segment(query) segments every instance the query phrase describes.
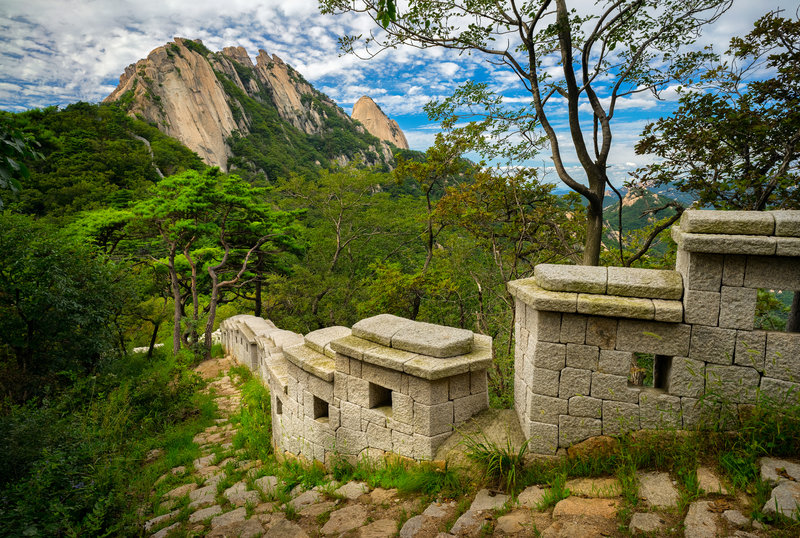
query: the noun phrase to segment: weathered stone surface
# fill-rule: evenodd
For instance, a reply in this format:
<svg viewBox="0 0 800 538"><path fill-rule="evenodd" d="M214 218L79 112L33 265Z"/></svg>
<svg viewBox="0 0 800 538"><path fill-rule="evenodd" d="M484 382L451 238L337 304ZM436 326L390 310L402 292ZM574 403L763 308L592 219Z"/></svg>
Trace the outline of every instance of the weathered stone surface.
<svg viewBox="0 0 800 538"><path fill-rule="evenodd" d="M189 483L172 489L164 494L163 497L169 499L177 499L182 497L188 494L198 488L198 485L195 483Z"/></svg>
<svg viewBox="0 0 800 538"><path fill-rule="evenodd" d="M425 519L423 515L418 515L408 519L399 531L399 538L415 538L419 534L423 527Z"/></svg>
<svg viewBox="0 0 800 538"><path fill-rule="evenodd" d="M706 390L717 394L723 401L733 403L755 403L760 380L760 376L756 370L752 368L739 366L725 366L709 364L706 368Z"/></svg>
<svg viewBox="0 0 800 538"><path fill-rule="evenodd" d="M720 479L711 469L702 466L697 469L696 474L699 488L708 493L726 493L726 489L724 488Z"/></svg>
<svg viewBox="0 0 800 538"><path fill-rule="evenodd" d="M454 416L453 411L454 408L452 400L444 403L430 406L415 402L414 405L414 416L413 420L414 432L427 436L432 436L444 433L448 433L452 431L453 420Z"/></svg>
<svg viewBox="0 0 800 538"><path fill-rule="evenodd" d="M369 492L369 488L366 483L360 482L349 482L334 490L333 494L350 500L354 500L361 496L361 495Z"/></svg>
<svg viewBox="0 0 800 538"><path fill-rule="evenodd" d="M509 293L517 299L522 301L527 305L533 308L541 311L562 312L573 313L577 311L577 293L567 292L556 292L545 290L537 285L534 278L527 278L508 282L507 286Z"/></svg>
<svg viewBox="0 0 800 538"><path fill-rule="evenodd" d="M488 409L489 405L488 392L474 394L453 400L454 407L453 409L454 417L453 419L455 424L460 424L483 410Z"/></svg>
<svg viewBox="0 0 800 538"><path fill-rule="evenodd" d="M733 364L733 357L735 349L736 337L736 331L732 329L726 329L714 327L694 326L692 330L690 351L688 357L692 359L716 364L729 365Z"/></svg>
<svg viewBox="0 0 800 538"><path fill-rule="evenodd" d="M796 397L800 392L800 383L795 383L766 377L762 377L760 386L762 394L766 397L770 398L774 401L781 401L792 396Z"/></svg>
<svg viewBox="0 0 800 538"><path fill-rule="evenodd" d="M565 484L565 488L569 490L571 495L594 498L613 498L622 495L622 487L618 479L614 478L578 478L569 480Z"/></svg>
<svg viewBox="0 0 800 538"><path fill-rule="evenodd" d="M538 368L544 368L552 370L561 370L565 365L567 344L544 342L535 342L532 352L533 356L533 365Z"/></svg>
<svg viewBox="0 0 800 538"><path fill-rule="evenodd" d="M534 277L538 285L545 290L597 294L606 294L607 268L602 266L589 266L542 264L538 264L534 270Z"/></svg>
<svg viewBox="0 0 800 538"><path fill-rule="evenodd" d="M644 513L638 512L633 514L629 525L629 529L632 535L658 533L666 523L657 513Z"/></svg>
<svg viewBox="0 0 800 538"><path fill-rule="evenodd" d="M685 535L700 538L715 538L718 534L716 521L717 517L712 509L710 501L695 501L690 506L686 517L684 521Z"/></svg>
<svg viewBox="0 0 800 538"><path fill-rule="evenodd" d="M543 489L537 486L529 486L520 493L517 499L519 505L532 509L534 509L538 507L547 492L547 489Z"/></svg>
<svg viewBox="0 0 800 538"><path fill-rule="evenodd" d="M568 455L575 458L584 457L588 457L607 456L615 453L619 445L618 440L612 437L604 435L595 436L569 447L567 451Z"/></svg>
<svg viewBox="0 0 800 538"><path fill-rule="evenodd" d="M676 323L681 323L684 319L684 314L683 303L679 301L657 299L653 299L654 313L653 320L658 321Z"/></svg>
<svg viewBox="0 0 800 538"><path fill-rule="evenodd" d="M568 415L593 418L602 418L602 400L582 395L578 395L570 398L568 408Z"/></svg>
<svg viewBox="0 0 800 538"><path fill-rule="evenodd" d="M198 523L218 515L222 513L222 509L220 505L216 505L198 510L192 513L189 517L189 523Z"/></svg>
<svg viewBox="0 0 800 538"><path fill-rule="evenodd" d="M764 374L769 377L789 381L800 382L800 337L800 333L790 333L768 332L767 336Z"/></svg>
<svg viewBox="0 0 800 538"><path fill-rule="evenodd" d="M743 329L748 331L753 329L755 316L757 293L757 289L722 286L720 301L719 326L725 328Z"/></svg>
<svg viewBox="0 0 800 538"><path fill-rule="evenodd" d="M484 335L473 335L472 351L466 354L443 358L431 357L419 355L404 364L403 369L408 374L430 380L440 379L472 371L486 370L491 364L493 355L492 348L492 338Z"/></svg>
<svg viewBox="0 0 800 538"><path fill-rule="evenodd" d="M748 366L754 368L760 372L764 372L764 366L766 343L766 333L763 331L737 331L734 359L735 364L741 366Z"/></svg>
<svg viewBox="0 0 800 538"><path fill-rule="evenodd" d="M663 472L637 472L639 483L639 497L644 499L651 507L658 508L668 508L676 506L679 499L679 494L668 474Z"/></svg>
<svg viewBox="0 0 800 538"><path fill-rule="evenodd" d="M531 529L533 521L529 510L523 510L517 509L503 516L499 517L494 529L495 533L508 534L515 534Z"/></svg>
<svg viewBox="0 0 800 538"><path fill-rule="evenodd" d="M235 484L224 491L223 496L229 500L233 504L237 506L243 506L249 503L254 505L260 503L260 496L258 492L254 491L247 491L247 484L243 481Z"/></svg>
<svg viewBox="0 0 800 538"><path fill-rule="evenodd" d="M351 118L360 122L369 133L383 141L389 142L401 149L410 149L406 137L395 120L390 119L370 97L365 95L358 99L355 103L351 114Z"/></svg>
<svg viewBox="0 0 800 538"><path fill-rule="evenodd" d="M566 366L573 368L596 371L598 367L599 350L596 346L592 346L576 344L567 344L566 351Z"/></svg>
<svg viewBox="0 0 800 538"><path fill-rule="evenodd" d="M307 533L300 526L295 523L285 519L281 519L270 527L264 536L264 538L308 538Z"/></svg>
<svg viewBox="0 0 800 538"><path fill-rule="evenodd" d="M383 538L394 535L397 530L397 522L392 519L384 518L372 522L362 527L358 531L358 538Z"/></svg>
<svg viewBox="0 0 800 538"><path fill-rule="evenodd" d="M775 236L792 237L800 237L800 210L776 210L770 212L775 221Z"/></svg>
<svg viewBox="0 0 800 538"><path fill-rule="evenodd" d="M404 363L420 356L418 354L407 351L381 346L377 346L364 351L362 358L365 364L373 365L384 368L402 372Z"/></svg>
<svg viewBox="0 0 800 538"><path fill-rule="evenodd" d="M720 293L695 290L686 290L684 297L684 319L687 324L698 325L717 326L719 317L720 305Z"/></svg>
<svg viewBox="0 0 800 538"><path fill-rule="evenodd" d="M559 393L559 397L563 403L563 408L566 408L566 400L573 396L583 395L584 396L589 394L591 386L592 371L588 369L583 369L567 367L561 370ZM559 414L567 414L565 411ZM541 421L545 423L550 421Z"/></svg>
<svg viewBox="0 0 800 538"><path fill-rule="evenodd" d="M741 287L744 283L745 270L747 257L740 255L724 255L724 261L722 283L723 286L728 286Z"/></svg>
<svg viewBox="0 0 800 538"><path fill-rule="evenodd" d="M144 525L144 529L147 533L152 529L164 523L172 520L180 514L180 510L174 510L174 511L155 517L147 521Z"/></svg>
<svg viewBox="0 0 800 538"><path fill-rule="evenodd" d="M331 326L313 331L305 335L304 339L307 346L318 353L325 354L325 349L329 347L330 342L339 338L351 335L351 331L349 328L341 326Z"/></svg>
<svg viewBox="0 0 800 538"><path fill-rule="evenodd" d="M777 237L775 238L776 246L776 256L795 257L800 256L800 238Z"/></svg>
<svg viewBox="0 0 800 538"><path fill-rule="evenodd" d="M421 460L429 460L433 459L438 449L452 434L450 431L445 433L433 436L428 436L415 433L413 436L413 458Z"/></svg>
<svg viewBox="0 0 800 538"><path fill-rule="evenodd" d="M739 510L730 509L723 512L722 517L730 524L739 527L749 527L751 524L749 518L743 515Z"/></svg>
<svg viewBox="0 0 800 538"><path fill-rule="evenodd" d="M400 326L392 336L391 347L423 355L440 358L452 357L469 353L472 349L473 339L472 331L458 328L442 326L429 323L415 321L410 324Z"/></svg>
<svg viewBox="0 0 800 538"><path fill-rule="evenodd" d="M559 427L555 425L529 421L528 424L522 426L524 432L529 439L529 448L532 453L541 454L554 454L559 446L558 441Z"/></svg>
<svg viewBox="0 0 800 538"><path fill-rule="evenodd" d="M684 232L701 234L752 235L765 236L772 235L775 231L775 219L772 212L733 210L720 211L714 210L698 210L692 209L684 211L680 220L680 227Z"/></svg>
<svg viewBox="0 0 800 538"><path fill-rule="evenodd" d="M389 314L382 314L361 320L352 326L352 335L387 347L391 347L392 338L400 329L414 323L414 321ZM335 351L341 352L333 346Z"/></svg>
<svg viewBox="0 0 800 538"><path fill-rule="evenodd" d="M694 290L718 292L720 291L723 269L723 256L716 254L698 253L679 250L676 261L676 269L682 274L684 282L684 286L686 290L690 289Z"/></svg>
<svg viewBox="0 0 800 538"><path fill-rule="evenodd" d="M765 514L780 514L790 519L794 519L800 516L800 483L788 480L779 483L772 491L769 499L765 504L762 510Z"/></svg>
<svg viewBox="0 0 800 538"><path fill-rule="evenodd" d="M562 315L560 340L562 343L577 344L585 344L587 317L583 315L567 314Z"/></svg>
<svg viewBox="0 0 800 538"><path fill-rule="evenodd" d="M679 397L663 393L661 391L652 389L646 389L641 392L639 401L640 417L640 427L643 429L665 429L680 428L682 424L681 409L681 402Z"/></svg>
<svg viewBox="0 0 800 538"><path fill-rule="evenodd" d="M329 535L333 534L338 535L362 526L366 520L368 515L366 507L360 504L355 504L335 511L330 514L330 518L322 528L321 533L325 535Z"/></svg>
<svg viewBox="0 0 800 538"><path fill-rule="evenodd" d="M191 501L189 505L189 510L195 510L201 508L210 506L216 504L216 496L217 490L216 483L212 485L209 485L194 491L190 493L190 497Z"/></svg>
<svg viewBox="0 0 800 538"><path fill-rule="evenodd" d="M605 295L579 294L577 300L577 313L598 316L611 316L637 319L652 320L655 312L653 303L651 299L642 298L624 297L613 295Z"/></svg>
<svg viewBox="0 0 800 538"><path fill-rule="evenodd" d="M691 330L691 325L633 320L620 320L618 328L616 350L677 356L689 356L689 345Z"/></svg>
<svg viewBox="0 0 800 538"><path fill-rule="evenodd" d="M800 273L797 269L797 261L792 258L784 258L769 256L764 257L758 256L748 256L744 286L751 288L789 289L794 290L800 289Z"/></svg>
<svg viewBox="0 0 800 538"><path fill-rule="evenodd" d="M470 506L470 511L474 511L493 510L502 508L509 499L509 495L494 493L487 489L479 490Z"/></svg>
<svg viewBox="0 0 800 538"><path fill-rule="evenodd" d="M365 351L370 350L383 344L373 342L369 340L358 337L353 334L350 336L346 336L330 342L330 345L333 351L348 357L361 361ZM349 372L353 375L360 375L355 373Z"/></svg>
<svg viewBox="0 0 800 538"><path fill-rule="evenodd" d="M585 344L594 346L598 346L602 350L609 350L614 349L616 341L617 325L617 319L613 318L599 317L592 316L587 319Z"/></svg>
<svg viewBox="0 0 800 538"><path fill-rule="evenodd" d="M306 491L300 494L296 497L288 502L295 510L299 511L312 504L319 502L322 498L322 495L319 491L311 489L313 490Z"/></svg>
<svg viewBox="0 0 800 538"><path fill-rule="evenodd" d="M671 361L667 377L666 391L670 394L678 396L699 397L703 392L705 388L705 363L702 361L690 359L683 357L673 357Z"/></svg>
<svg viewBox="0 0 800 538"><path fill-rule="evenodd" d="M244 521L246 518L246 508L241 507L234 510L218 515L211 520L211 527L214 528L225 526L240 521Z"/></svg>
<svg viewBox="0 0 800 538"><path fill-rule="evenodd" d="M631 403L638 402L639 398L639 388L628 386L627 377L597 372L592 374L591 396L604 400L611 400Z"/></svg>
<svg viewBox="0 0 800 538"><path fill-rule="evenodd" d="M517 304L523 306L526 313L524 325L536 341L543 342L559 342L561 321L561 313L556 312L538 311L528 307L524 307L524 303L517 301Z"/></svg>
<svg viewBox="0 0 800 538"><path fill-rule="evenodd" d="M638 404L629 403L606 400L603 403L602 419L603 417L603 435L618 435L625 432L638 430L640 426L640 412Z"/></svg>
<svg viewBox="0 0 800 538"><path fill-rule="evenodd" d="M608 277L607 294L628 297L677 300L681 299L683 291L683 279L678 271L631 268L627 267L608 267Z"/></svg>
<svg viewBox="0 0 800 538"><path fill-rule="evenodd" d="M171 533L179 529L181 522L176 522L166 527L151 535L151 538L165 538Z"/></svg>
<svg viewBox="0 0 800 538"><path fill-rule="evenodd" d="M609 499L591 498L587 499L575 497L569 497L558 502L553 509L553 518L557 519L574 516L595 517L610 519L615 519L619 505L619 501L615 499Z"/></svg>
<svg viewBox="0 0 800 538"><path fill-rule="evenodd" d="M761 480L777 483L788 481L800 482L800 463L778 458L764 457L759 460L760 466Z"/></svg>
<svg viewBox="0 0 800 538"><path fill-rule="evenodd" d="M298 367L307 372L328 382L332 382L335 369L335 360L315 351L304 344L301 345L285 348L283 353L285 358Z"/></svg>
<svg viewBox="0 0 800 538"><path fill-rule="evenodd" d="M584 417L574 417L566 415L559 416L559 447L566 447L590 437L602 434L602 424L601 420Z"/></svg>
<svg viewBox="0 0 800 538"><path fill-rule="evenodd" d="M461 536L477 536L485 521L485 515L482 513L469 510L461 515L455 522L450 531L450 535Z"/></svg>
<svg viewBox="0 0 800 538"><path fill-rule="evenodd" d="M739 235L703 234L684 233L678 227L672 227L672 237L681 249L691 252L726 254L774 255L776 251L776 242L774 237L768 236Z"/></svg>
<svg viewBox="0 0 800 538"><path fill-rule="evenodd" d="M621 376L627 376L630 370L630 367L633 356L632 352L608 350L600 349L599 356L598 371L601 373L611 374Z"/></svg>

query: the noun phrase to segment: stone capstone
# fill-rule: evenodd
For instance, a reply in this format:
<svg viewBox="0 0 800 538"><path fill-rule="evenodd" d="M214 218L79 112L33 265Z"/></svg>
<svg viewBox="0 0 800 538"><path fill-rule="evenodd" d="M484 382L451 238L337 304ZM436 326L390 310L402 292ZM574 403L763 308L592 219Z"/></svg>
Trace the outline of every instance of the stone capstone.
<svg viewBox="0 0 800 538"><path fill-rule="evenodd" d="M414 321L388 314L382 314L356 322L352 329L352 334L357 337L389 347L430 357L443 358L452 357L469 353L472 349L473 339L473 333L467 330Z"/></svg>

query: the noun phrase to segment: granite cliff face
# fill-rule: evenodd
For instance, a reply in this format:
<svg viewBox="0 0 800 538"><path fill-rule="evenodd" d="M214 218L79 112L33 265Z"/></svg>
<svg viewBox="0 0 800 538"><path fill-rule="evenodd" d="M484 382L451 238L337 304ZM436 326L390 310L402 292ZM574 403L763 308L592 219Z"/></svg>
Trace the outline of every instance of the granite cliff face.
<svg viewBox="0 0 800 538"><path fill-rule="evenodd" d="M404 135L397 122L387 117L376 103L369 96L362 96L354 105L351 118L358 121L363 124L367 131L383 141L391 143L401 149L409 149L408 143Z"/></svg>
<svg viewBox="0 0 800 538"><path fill-rule="evenodd" d="M368 164L392 166L393 158L389 145L354 121L328 97L316 90L295 70L276 56L260 50L254 64L244 47L228 47L219 52L211 52L199 41L177 38L172 42L153 50L147 57L126 68L117 87L103 102L118 101L131 115L140 116L199 154L205 162L223 169L248 167L268 175L276 172L259 157L271 152L273 162L288 153L296 152L295 160L311 161L312 167L334 162L343 165L357 157Z"/></svg>

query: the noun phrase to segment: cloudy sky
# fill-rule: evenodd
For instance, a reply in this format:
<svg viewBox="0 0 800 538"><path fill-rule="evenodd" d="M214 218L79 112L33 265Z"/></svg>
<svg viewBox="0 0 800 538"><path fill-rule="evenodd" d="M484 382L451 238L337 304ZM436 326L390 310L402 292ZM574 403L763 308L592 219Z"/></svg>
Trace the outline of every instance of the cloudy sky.
<svg viewBox="0 0 800 538"><path fill-rule="evenodd" d="M467 79L492 80L512 98L520 96L520 88L512 75L487 64L481 55L463 56L438 49L398 48L367 61L351 56L340 56L337 39L341 35L366 33L374 29L374 22L361 16L320 15L316 0L136 0L1 0L0 5L0 109L12 111L83 101L98 102L112 91L125 67L176 36L200 39L212 50L234 45L244 46L253 58L261 48L280 57L348 111L361 95L370 95L390 117L397 120L414 149L424 150L431 144L438 129L425 116L421 107L430 100L448 96L457 85ZM667 92L663 102L645 95L626 101L615 126L611 174L620 182L630 169L648 161L648 157L635 155L632 147L646 122L667 114L674 105L674 92ZM712 44L721 52L732 35L744 35L758 17L770 9L783 7L793 16L797 3L785 0L736 0L733 8L705 32L698 44ZM587 7L594 2L581 1ZM563 118L555 124L563 127Z"/></svg>

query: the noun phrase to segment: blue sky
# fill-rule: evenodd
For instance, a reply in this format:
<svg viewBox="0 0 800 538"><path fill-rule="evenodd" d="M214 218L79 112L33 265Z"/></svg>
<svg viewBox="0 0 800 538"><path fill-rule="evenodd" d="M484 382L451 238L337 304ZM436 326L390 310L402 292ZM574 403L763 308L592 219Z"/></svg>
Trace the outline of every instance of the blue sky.
<svg viewBox="0 0 800 538"><path fill-rule="evenodd" d="M359 96L369 95L402 127L413 149L425 150L432 142L439 126L428 121L421 109L426 102L448 96L459 83L469 79L490 80L512 98L522 95L513 75L488 65L482 55L460 55L439 49L420 50L408 47L390 50L369 61L339 54L337 39L340 35L365 33L376 28L370 19L352 15L320 15L316 0L269 1L265 0L136 0L4 0L0 6L0 109L16 111L53 105L65 105L79 100L99 102L114 89L124 68L176 36L202 39L212 51L227 46L243 46L254 58L259 48L278 55L349 112ZM648 156L637 156L632 149L645 123L667 114L675 106L676 92L666 91L663 102L643 93L625 102L615 121L610 175L620 184L630 170L651 161ZM704 32L697 45L713 44L716 50L723 51L732 35L744 35L758 17L770 9L784 7L787 17L795 14L796 2L769 0L758 2L736 0L732 9ZM575 2L579 10L592 10L593 2ZM565 117L555 122L566 136ZM540 163L528 163L548 165L545 155Z"/></svg>

